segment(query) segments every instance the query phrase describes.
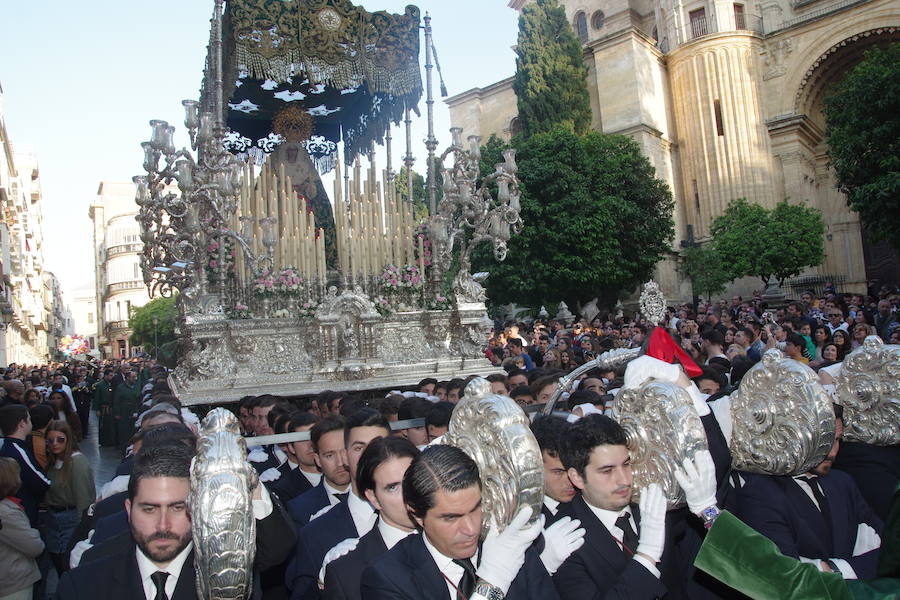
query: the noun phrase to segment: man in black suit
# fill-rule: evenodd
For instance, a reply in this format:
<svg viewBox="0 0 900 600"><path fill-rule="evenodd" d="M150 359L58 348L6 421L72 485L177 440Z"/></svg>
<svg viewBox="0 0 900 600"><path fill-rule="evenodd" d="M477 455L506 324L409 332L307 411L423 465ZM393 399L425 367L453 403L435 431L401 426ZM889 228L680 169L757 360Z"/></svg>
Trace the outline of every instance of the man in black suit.
<svg viewBox="0 0 900 600"><path fill-rule="evenodd" d="M360 458L356 474L357 488L377 510L379 516L375 527L359 539L354 549L324 566L325 572L323 598L327 600L361 600L361 576L364 569L400 541L415 531L415 526L410 517L403 499L402 486L404 474L419 452L408 439L396 437L386 437L374 440L368 445Z"/></svg>
<svg viewBox="0 0 900 600"><path fill-rule="evenodd" d="M177 445L147 447L138 455L130 481L126 503L132 540L126 551L107 556L65 573L60 580L57 592L57 600L117 600L122 598L156 600L192 600L196 598L191 521L186 502L190 491L190 464L193 453L187 446ZM281 509L260 485L253 492L253 510L257 520L257 539L256 568L263 569L284 559L293 543L293 532Z"/></svg>
<svg viewBox="0 0 900 600"><path fill-rule="evenodd" d="M280 476L269 484L269 489L278 495L281 500L286 503L319 484L321 480L321 473L316 465L311 441L306 440L287 443L282 445L288 459L278 469ZM309 431L318 420L316 416L306 412L296 412L290 418L285 432L300 432Z"/></svg>
<svg viewBox="0 0 900 600"><path fill-rule="evenodd" d="M582 418L568 428L562 436L559 454L572 482L581 492L559 513L579 520L586 531L584 544L567 558L552 577L562 600L576 600L610 598L657 598L666 594L668 588L661 582L659 566L665 545L665 524L666 502L658 485L652 484L642 491L639 512L632 502L632 472L624 429L613 420L603 415L592 414Z"/></svg>
<svg viewBox="0 0 900 600"><path fill-rule="evenodd" d="M371 530L377 519L375 511L356 486L355 478L360 456L371 441L378 438L390 436L391 432L388 422L376 409L362 408L347 418L344 433L345 450L350 474L351 489L345 500L325 509L325 514L311 516L310 522L299 532L296 554L286 573L286 582L293 600L318 600L319 590L316 582L325 555L333 547L347 538L359 538Z"/></svg>
<svg viewBox="0 0 900 600"><path fill-rule="evenodd" d="M744 474L746 482L738 494L739 518L774 542L783 554L814 564L821 571L840 572L847 579L866 579L875 577L883 524L862 497L855 483L845 472L831 469L838 452L843 420L836 417L835 441L825 460L808 473L794 477Z"/></svg>
<svg viewBox="0 0 900 600"><path fill-rule="evenodd" d="M575 497L576 491L565 468L559 458L559 445L563 432L568 428L569 424L565 419L554 416L543 416L535 419L531 425L531 429L538 443L541 452L543 465L544 499L542 509L547 524L553 522L561 504L568 503Z"/></svg>
<svg viewBox="0 0 900 600"><path fill-rule="evenodd" d="M473 594L486 598L507 598L511 600L554 600L558 598L549 576L532 545L541 530L543 517L530 524L531 507L521 509L502 533L493 527L482 545L478 543L482 522L481 486L477 464L460 449L445 445L436 445L427 448L413 461L402 481L404 500L421 534L406 537L364 570L362 577L362 597L368 600L401 600L473 598Z"/></svg>
<svg viewBox="0 0 900 600"><path fill-rule="evenodd" d="M315 453L315 462L323 475L319 485L301 494L288 503L287 507L298 531L309 522L311 516L328 506L334 506L347 496L350 485L350 475L344 443L345 420L341 416L331 415L322 419L311 428L310 433L311 442Z"/></svg>

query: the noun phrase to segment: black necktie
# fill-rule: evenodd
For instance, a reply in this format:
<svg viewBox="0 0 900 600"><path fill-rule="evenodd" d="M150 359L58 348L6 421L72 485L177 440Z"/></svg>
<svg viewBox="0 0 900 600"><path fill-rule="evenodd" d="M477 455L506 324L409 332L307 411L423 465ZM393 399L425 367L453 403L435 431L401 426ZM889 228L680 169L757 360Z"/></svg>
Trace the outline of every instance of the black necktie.
<svg viewBox="0 0 900 600"><path fill-rule="evenodd" d="M345 492L341 493L335 493L333 497L337 498L339 502L346 502L349 494L349 492Z"/></svg>
<svg viewBox="0 0 900 600"><path fill-rule="evenodd" d="M831 516L830 506L827 499L824 494L817 477L811 477L806 479L806 481L810 487L826 525L826 530L828 549L829 554L833 552L833 528Z"/></svg>
<svg viewBox="0 0 900 600"><path fill-rule="evenodd" d="M458 586L457 600L467 600L473 594L476 583L476 574L475 567L469 558L464 559L454 559L453 562L463 568L464 572Z"/></svg>
<svg viewBox="0 0 900 600"><path fill-rule="evenodd" d="M622 541L623 545L623 552L628 556L634 555L638 542L638 536L631 524L629 512L626 512L618 518L615 523L616 526L623 531L623 537Z"/></svg>
<svg viewBox="0 0 900 600"><path fill-rule="evenodd" d="M165 583L169 573L158 571L151 575L151 579L156 587L156 594L153 600L169 600L169 599L165 591Z"/></svg>

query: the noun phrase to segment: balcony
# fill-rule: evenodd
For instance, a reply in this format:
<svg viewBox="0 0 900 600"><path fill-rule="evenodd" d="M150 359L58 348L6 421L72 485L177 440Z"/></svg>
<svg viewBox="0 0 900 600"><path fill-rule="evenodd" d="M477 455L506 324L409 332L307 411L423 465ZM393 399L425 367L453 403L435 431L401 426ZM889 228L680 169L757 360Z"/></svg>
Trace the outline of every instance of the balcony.
<svg viewBox="0 0 900 600"><path fill-rule="evenodd" d="M136 243L130 243L126 244L120 244L112 246L106 249L106 259L119 255L131 253L140 253L142 250L142 244Z"/></svg>
<svg viewBox="0 0 900 600"><path fill-rule="evenodd" d="M129 322L126 320L120 320L118 321L111 321L107 323L105 327L106 335L109 336L113 332L124 331L129 329Z"/></svg>
<svg viewBox="0 0 900 600"><path fill-rule="evenodd" d="M139 290L145 289L146 286L142 280L133 280L129 281L126 281L114 283L107 285L107 295L122 291Z"/></svg>
<svg viewBox="0 0 900 600"><path fill-rule="evenodd" d="M708 34L709 32L707 22L705 15L691 15L690 21L691 33L691 38L694 39Z"/></svg>

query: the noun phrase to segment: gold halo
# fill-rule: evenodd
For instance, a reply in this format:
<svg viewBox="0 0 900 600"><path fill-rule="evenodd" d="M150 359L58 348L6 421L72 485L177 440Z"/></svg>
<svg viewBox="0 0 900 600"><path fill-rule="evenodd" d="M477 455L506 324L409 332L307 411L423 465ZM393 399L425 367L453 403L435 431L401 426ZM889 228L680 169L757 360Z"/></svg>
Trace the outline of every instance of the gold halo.
<svg viewBox="0 0 900 600"><path fill-rule="evenodd" d="M291 105L280 111L273 120L273 132L282 136L289 142L302 142L310 138L313 132L314 126L313 117L297 105Z"/></svg>

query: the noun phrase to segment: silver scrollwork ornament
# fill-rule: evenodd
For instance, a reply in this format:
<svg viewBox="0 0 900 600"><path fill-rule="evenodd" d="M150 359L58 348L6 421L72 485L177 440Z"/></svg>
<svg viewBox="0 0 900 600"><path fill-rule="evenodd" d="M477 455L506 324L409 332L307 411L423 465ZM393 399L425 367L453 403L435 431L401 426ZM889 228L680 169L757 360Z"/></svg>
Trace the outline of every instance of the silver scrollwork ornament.
<svg viewBox="0 0 900 600"><path fill-rule="evenodd" d="M252 509L252 491L258 483L257 473L246 461L246 443L240 433L238 421L232 413L222 408L216 408L203 419L196 455L191 464L191 490L188 501L192 518L192 530L195 547L194 563L198 598L202 600L245 600L252 590L252 570L256 548L256 523Z"/></svg>
<svg viewBox="0 0 900 600"><path fill-rule="evenodd" d="M733 426L730 446L734 469L773 475L797 475L809 471L824 459L834 442L835 420L830 396L819 382L816 373L802 363L786 358L779 350L771 349L764 354L762 360L746 373L738 390L730 396L731 414Z"/></svg>
<svg viewBox="0 0 900 600"><path fill-rule="evenodd" d="M540 517L543 498L543 465L540 448L530 429L529 419L510 397L490 394L490 384L482 378L475 378L467 387L465 397L455 406L444 442L462 450L476 462L480 471L483 510L482 535L486 535L493 520L503 530L522 506L532 506L531 522Z"/></svg>
<svg viewBox="0 0 900 600"><path fill-rule="evenodd" d="M641 489L654 482L660 484L666 497L669 509L684 506L685 500L683 492L674 476L674 469L682 464L685 459L694 457L696 452L708 449L705 431L701 421L686 390L673 383L658 381L650 381L637 388L623 389L617 394L613 410L613 418L626 430L634 480L633 485L636 499Z"/></svg>
<svg viewBox="0 0 900 600"><path fill-rule="evenodd" d="M884 344L878 336L868 336L860 347L845 358L842 364L840 373L835 379L835 400L844 407L844 439L876 445L900 445L900 345Z"/></svg>

